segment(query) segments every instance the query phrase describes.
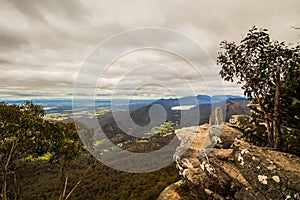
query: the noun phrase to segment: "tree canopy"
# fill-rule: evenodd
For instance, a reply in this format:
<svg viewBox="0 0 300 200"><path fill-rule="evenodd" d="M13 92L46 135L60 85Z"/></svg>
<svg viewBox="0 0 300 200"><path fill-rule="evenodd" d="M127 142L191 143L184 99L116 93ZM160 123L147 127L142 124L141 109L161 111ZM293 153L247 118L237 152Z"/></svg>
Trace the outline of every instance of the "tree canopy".
<svg viewBox="0 0 300 200"><path fill-rule="evenodd" d="M220 76L226 81L236 81L244 91L244 95L248 97L253 103L258 104L258 111L262 113L263 118L267 128L269 144L272 147L279 148L281 135L281 122L289 123L294 121L298 116L288 114L291 108L285 107L286 104L293 105L297 99L297 91L299 88L299 76L300 54L300 49L299 45L288 45L283 42L272 40L266 29L259 29L253 26L239 44L232 42L225 41L221 42L221 50L218 54L217 62L221 67ZM286 113L287 115L280 115ZM285 119L281 118L285 116Z"/></svg>
<svg viewBox="0 0 300 200"><path fill-rule="evenodd" d="M28 158L35 159L47 153L49 156L49 162L59 165L59 183L61 192L60 199L65 199L70 196L73 190L71 190L67 195L65 189L67 182L66 168L70 162L78 157L82 153L84 149L76 130L74 123L68 123L48 121L43 118L45 113L42 107L27 101L23 104L19 105L9 105L5 103L0 103L0 125L1 129L0 136L0 168L2 177L1 182L2 193L1 194L3 200L11 199L6 195L13 193L14 198L19 195L17 191L12 192L8 190L8 180L11 179L11 174L15 175L15 173L18 169ZM15 186L16 184L16 177L13 177Z"/></svg>
<svg viewBox="0 0 300 200"><path fill-rule="evenodd" d="M42 140L45 129L46 122L41 118L44 114L42 107L33 104L29 102L26 102L22 105L8 105L4 103L0 103L0 125L1 129L0 138L0 166L2 174L2 198L5 200L7 199L6 195L7 191L7 178L8 174L14 171L26 157L31 156L35 157L41 155L46 152L44 150L44 145L39 144Z"/></svg>

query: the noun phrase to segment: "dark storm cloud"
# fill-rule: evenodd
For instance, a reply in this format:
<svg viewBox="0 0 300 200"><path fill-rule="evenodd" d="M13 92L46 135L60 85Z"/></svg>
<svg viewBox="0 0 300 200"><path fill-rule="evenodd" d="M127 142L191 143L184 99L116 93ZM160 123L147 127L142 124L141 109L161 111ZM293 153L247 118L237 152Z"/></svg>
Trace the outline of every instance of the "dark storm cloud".
<svg viewBox="0 0 300 200"><path fill-rule="evenodd" d="M37 20L41 21L46 22L46 20L38 7L37 2L35 1L30 1L32 0L27 1L21 0L11 0L7 2L9 2L12 3L14 7L22 13L24 17L29 19L32 20Z"/></svg>
<svg viewBox="0 0 300 200"><path fill-rule="evenodd" d="M102 86L97 92L104 95L110 94L124 75L128 72L127 79L123 79L126 88L133 88L146 80L156 82L168 79L174 89L184 95L184 89L182 78L190 82L192 88L195 88L196 92L204 91L205 81L209 82L215 93L219 93L216 74L212 69L216 69L215 60L220 42L224 40L239 41L253 25L269 29L272 37L279 40L294 43L299 41L299 31L292 29L291 26L300 27L300 0L294 0L285 1L279 0L234 0L230 1L218 0L211 1L207 0L162 0L158 1L138 0L88 0L2 0L0 10L0 81L1 94L2 98L25 95L54 96L64 96L72 93L72 87L81 66L92 50L100 43L112 36L126 30L142 27L158 27L172 29L189 37L199 44L207 54L190 52L192 60L201 59L200 71L204 70L207 77L203 77L181 58L162 51L130 52L119 58L109 66L102 66L98 60L91 60L91 73L85 75L87 82L86 87L91 87L88 83L89 79L102 74L92 72L102 71L98 68L108 67L107 73L103 75L103 81ZM135 67L154 63L169 66L175 70L180 76L175 75L163 69L158 72L156 68L145 68L145 72L128 73ZM152 95L167 94L166 90L153 85L139 88L138 93L145 96L150 90ZM237 86L228 83L224 83L229 93L242 94ZM117 47L112 45L108 49L113 53ZM178 45L175 40L174 43L164 44L174 47ZM167 43L157 38L158 43Z"/></svg>
<svg viewBox="0 0 300 200"><path fill-rule="evenodd" d="M29 41L24 38L24 35L17 33L11 30L7 30L0 27L0 52L2 51L6 51L17 50L21 48L23 44L24 45L28 45L29 43Z"/></svg>
<svg viewBox="0 0 300 200"><path fill-rule="evenodd" d="M85 16L88 12L85 8L85 7L84 3L80 1L68 0L58 1L60 0L54 0L50 1L48 0L44 1L36 0L10 0L9 2L26 18L29 20L38 21L40 21L44 23L48 23L47 16L46 18L45 13L47 13L58 18L62 20L67 20L77 22L83 20Z"/></svg>

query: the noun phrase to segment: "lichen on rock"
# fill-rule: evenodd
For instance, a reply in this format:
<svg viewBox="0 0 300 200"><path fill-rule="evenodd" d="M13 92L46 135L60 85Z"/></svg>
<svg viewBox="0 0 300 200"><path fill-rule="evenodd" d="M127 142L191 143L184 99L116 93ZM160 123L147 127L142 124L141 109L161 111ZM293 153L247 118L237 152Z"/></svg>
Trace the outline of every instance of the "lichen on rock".
<svg viewBox="0 0 300 200"><path fill-rule="evenodd" d="M173 186L177 196L173 200L222 199L287 199L300 199L299 195L300 191L300 160L297 156L273 150L269 148L255 146L241 139L242 135L241 131L228 123L223 123L222 132L220 136L222 143L210 147L209 152L206 148L210 144L209 129L209 125L207 124L197 127L186 128L177 130L177 133L185 145L192 134L193 138L189 147L185 146L186 150L182 155L176 157L176 162L182 181L179 185ZM161 200L167 193L163 192L160 198ZM199 156L199 152L205 152L204 156ZM183 148L178 147L180 152ZM171 200L173 198L164 198ZM168 188L169 193L171 188Z"/></svg>

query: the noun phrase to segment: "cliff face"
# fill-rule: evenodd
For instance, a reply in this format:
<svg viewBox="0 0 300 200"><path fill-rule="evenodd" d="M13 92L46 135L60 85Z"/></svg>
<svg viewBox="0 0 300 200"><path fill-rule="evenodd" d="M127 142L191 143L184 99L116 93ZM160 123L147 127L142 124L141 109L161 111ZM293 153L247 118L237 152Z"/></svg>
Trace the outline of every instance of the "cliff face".
<svg viewBox="0 0 300 200"><path fill-rule="evenodd" d="M177 130L176 135L181 139L181 145L177 148L178 155L174 156L180 176L182 180L167 187L160 195L159 200L180 200L215 199L300 199L300 161L299 157L289 154L275 151L271 149L252 145L246 142L241 139L242 133L231 124L226 123L223 125L214 126L215 130L223 131L216 141L216 145L211 145L213 143L210 126L206 124L199 127L190 127ZM183 155L179 154L188 147ZM187 147L188 143L192 144Z"/></svg>

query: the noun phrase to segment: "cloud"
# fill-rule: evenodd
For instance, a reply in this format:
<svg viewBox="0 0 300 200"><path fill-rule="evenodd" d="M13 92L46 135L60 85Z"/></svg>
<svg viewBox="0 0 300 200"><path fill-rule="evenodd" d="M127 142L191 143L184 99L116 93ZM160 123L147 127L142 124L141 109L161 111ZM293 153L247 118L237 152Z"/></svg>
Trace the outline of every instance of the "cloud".
<svg viewBox="0 0 300 200"><path fill-rule="evenodd" d="M183 79L189 83L191 88L197 93L203 92L222 93L222 88L217 87L216 74L212 69L216 68L215 61L221 40L228 40L239 41L253 25L269 29L271 36L277 40L295 43L299 40L299 32L289 27L294 26L300 27L300 0L290 0L284 2L280 0L253 0L227 1L171 0L152 1L144 0L92 0L88 1L80 0L47 0L43 1L37 0L26 1L20 0L9 0L1 2L0 15L0 85L1 91L0 98L15 98L24 96L57 97L69 96L73 90L73 85L80 68L95 47L108 38L123 31L143 27L158 27L172 29L186 35L202 46L207 53L206 55L191 51L192 59L201 59L201 70L206 73L200 74L181 58L168 52L156 50L141 50L129 53L120 57L109 66L105 74L98 74L101 64L96 60L91 62L92 69L85 75L87 87L91 86L87 83L93 78L102 78L102 82L97 90L97 94L108 95L112 93L117 85L124 85L120 93L126 93L127 89L138 88L134 94L141 95L155 96L171 94L170 88L181 95L188 95ZM227 94L242 94L239 86L229 83L223 83ZM169 85L165 88L161 85L154 83L163 83L167 80ZM156 37L158 43L164 44L167 42ZM111 54L115 51L116 47L111 45ZM167 44L176 47L177 42ZM139 66L142 70L132 70ZM152 81L153 84L144 84ZM212 88L207 88L208 84Z"/></svg>
<svg viewBox="0 0 300 200"><path fill-rule="evenodd" d="M10 30L2 29L0 27L0 42L1 40L0 52L10 51L11 50L17 50L21 48L23 46L21 45L25 45L29 44L29 41L24 38L23 35L21 35Z"/></svg>

